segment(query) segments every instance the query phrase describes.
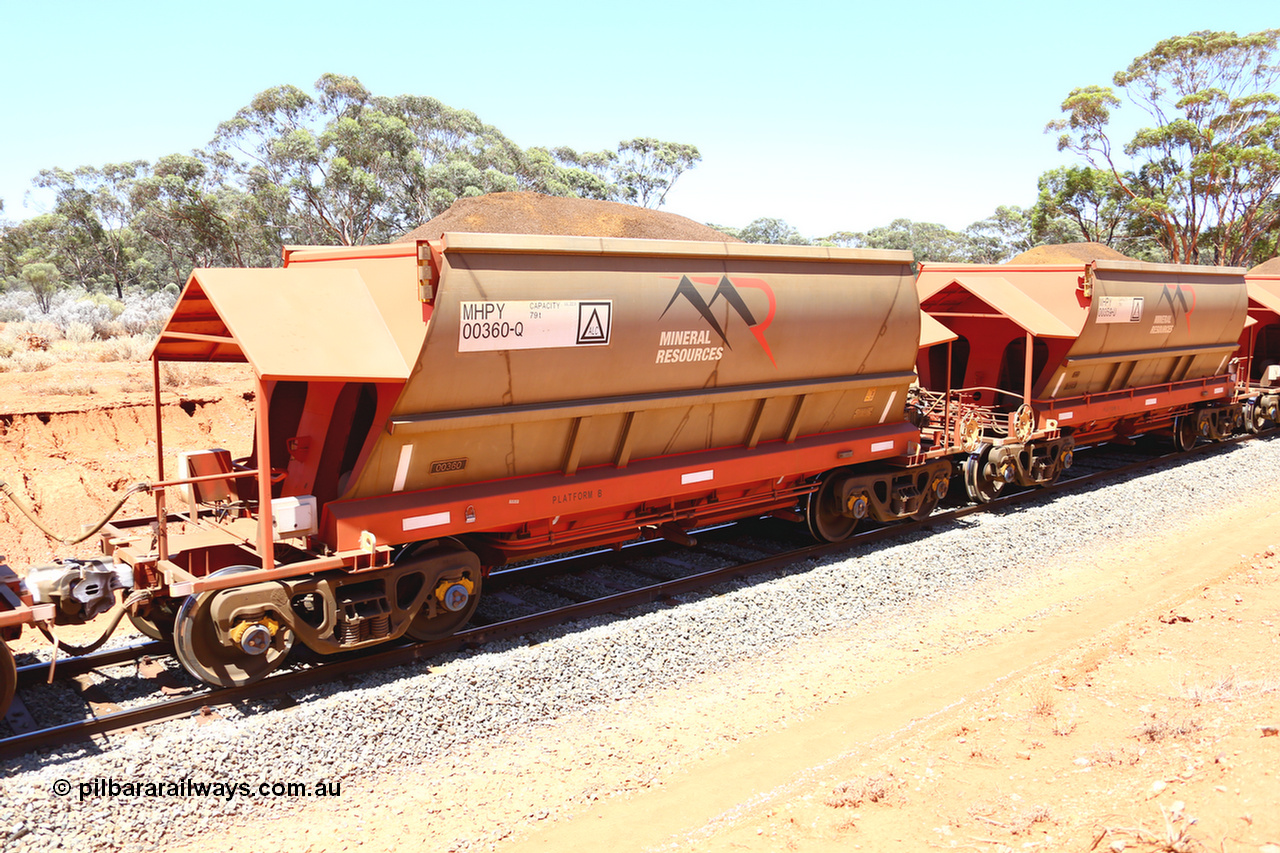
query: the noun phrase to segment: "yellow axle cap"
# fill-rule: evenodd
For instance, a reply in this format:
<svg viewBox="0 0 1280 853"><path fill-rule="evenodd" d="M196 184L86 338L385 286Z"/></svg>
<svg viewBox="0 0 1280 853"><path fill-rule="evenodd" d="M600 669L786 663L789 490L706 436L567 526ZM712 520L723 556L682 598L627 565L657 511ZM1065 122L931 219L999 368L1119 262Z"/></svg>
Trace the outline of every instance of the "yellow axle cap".
<svg viewBox="0 0 1280 853"><path fill-rule="evenodd" d="M229 635L232 642L238 645L242 642L243 636L248 629L256 625L260 625L268 631L273 638L276 635L281 625L275 620L269 617L263 617L263 618L251 621L242 621L238 623L230 630Z"/></svg>

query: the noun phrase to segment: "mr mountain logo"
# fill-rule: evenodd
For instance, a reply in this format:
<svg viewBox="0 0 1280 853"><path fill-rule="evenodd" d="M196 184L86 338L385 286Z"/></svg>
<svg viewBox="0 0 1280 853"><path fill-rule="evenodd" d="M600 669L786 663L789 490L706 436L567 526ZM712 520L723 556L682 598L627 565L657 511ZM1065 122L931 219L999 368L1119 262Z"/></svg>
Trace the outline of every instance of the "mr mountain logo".
<svg viewBox="0 0 1280 853"><path fill-rule="evenodd" d="M1180 306L1185 318L1186 326L1189 332L1191 325L1191 316L1194 311L1196 299L1195 289L1193 285L1184 285L1180 284L1172 287L1168 285L1162 286L1161 293L1157 300L1157 306L1167 301L1170 309L1173 313L1168 321L1171 326ZM1172 331L1171 327L1168 331Z"/></svg>
<svg viewBox="0 0 1280 853"><path fill-rule="evenodd" d="M679 363L699 361L719 361L726 348L732 349L727 330L733 324L732 315L736 314L745 324L776 368L776 362L764 334L774 319L776 302L772 288L763 280L752 278L739 278L734 282L726 276L714 277L682 276L660 319L666 318L669 312L675 320L688 308L674 307L683 297L710 329L663 330L660 334L656 363ZM738 288L761 290L767 299L767 312L762 320L757 320ZM726 323L723 327L712 309L720 298L727 304ZM716 286L710 298L705 300L697 285ZM712 331L723 346L715 346Z"/></svg>

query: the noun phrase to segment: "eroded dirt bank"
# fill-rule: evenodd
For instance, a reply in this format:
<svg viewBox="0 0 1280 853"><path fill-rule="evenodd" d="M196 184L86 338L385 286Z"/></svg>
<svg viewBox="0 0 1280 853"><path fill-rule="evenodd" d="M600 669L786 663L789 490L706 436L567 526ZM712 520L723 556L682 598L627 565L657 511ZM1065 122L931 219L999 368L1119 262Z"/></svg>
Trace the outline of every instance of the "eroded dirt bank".
<svg viewBox="0 0 1280 853"><path fill-rule="evenodd" d="M94 394L66 395L47 393L60 380L43 374L0 374L0 393L5 397L0 411L0 474L38 514L43 522L65 537L77 533L83 524L95 524L128 486L140 481L153 482L157 475L154 420L149 365L110 365L124 371L114 382L105 379L102 367L77 366L95 375ZM180 376L162 393L166 474L175 473L177 452L223 446L237 455L247 454L252 434L252 391L238 369L213 376L217 384L182 385ZM98 550L95 539L70 549L47 540L8 500L0 500L0 560L19 570L52 558L93 554ZM121 515L149 514L155 509L147 495L132 497ZM69 370L76 365L58 365Z"/></svg>

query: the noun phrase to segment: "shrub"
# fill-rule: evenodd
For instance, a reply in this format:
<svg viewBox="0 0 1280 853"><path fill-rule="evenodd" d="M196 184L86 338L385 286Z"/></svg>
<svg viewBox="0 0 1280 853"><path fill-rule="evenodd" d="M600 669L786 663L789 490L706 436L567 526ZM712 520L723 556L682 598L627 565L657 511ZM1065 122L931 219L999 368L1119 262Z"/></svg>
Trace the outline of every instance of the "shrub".
<svg viewBox="0 0 1280 853"><path fill-rule="evenodd" d="M114 300L105 299L99 295L86 294L77 296L63 291L54 298L47 316L48 321L56 326L69 337L68 331L74 325L81 325L89 327L92 336L106 337L98 331L104 329L123 308L122 304L117 311L113 306Z"/></svg>
<svg viewBox="0 0 1280 853"><path fill-rule="evenodd" d="M95 332L94 327L86 323L78 321L73 321L66 326L64 332L68 341L77 344L84 344L95 338Z"/></svg>
<svg viewBox="0 0 1280 853"><path fill-rule="evenodd" d="M176 303L176 297L163 292L140 295L131 295L126 298L124 309L116 319L128 334L149 334L153 336L159 333Z"/></svg>
<svg viewBox="0 0 1280 853"><path fill-rule="evenodd" d="M52 367L57 361L53 356L45 352L33 351L19 351L14 352L10 357L0 360L0 372L38 372Z"/></svg>
<svg viewBox="0 0 1280 853"><path fill-rule="evenodd" d="M94 357L101 362L124 361L142 361L146 359L150 351L154 338L143 335L132 335L112 338L104 342L95 350Z"/></svg>

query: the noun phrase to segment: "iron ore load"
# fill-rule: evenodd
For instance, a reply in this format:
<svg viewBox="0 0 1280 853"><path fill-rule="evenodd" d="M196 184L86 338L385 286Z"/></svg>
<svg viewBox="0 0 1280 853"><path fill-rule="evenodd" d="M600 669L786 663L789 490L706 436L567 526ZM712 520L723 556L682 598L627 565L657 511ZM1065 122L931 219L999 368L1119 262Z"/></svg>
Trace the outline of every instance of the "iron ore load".
<svg viewBox="0 0 1280 853"><path fill-rule="evenodd" d="M647 538L687 542L697 526L765 514L805 524L817 540L841 541L866 517L882 522L928 516L958 476L973 500L990 501L1007 486L1048 484L1070 465L1075 447L1159 431L1186 449L1199 438L1224 439L1249 412L1255 427L1275 417L1276 349L1252 358L1280 321L1269 295L1251 299L1242 271L1104 261L1025 267L924 266L917 280L909 252L591 237L450 233L386 246L286 249L281 270L196 270L154 346L158 466L151 515L107 522L98 534L102 557L53 563L0 579L0 630L12 640L25 624L82 623L113 610L154 638L171 638L179 661L196 678L222 687L252 682L280 667L298 642L321 656L406 638L426 640L448 636L468 623L491 568L530 557ZM161 362L247 362L256 380L253 450L242 459L216 447L186 449L175 471L165 471L159 396ZM13 657L6 645L0 661L0 705L14 694Z"/></svg>

